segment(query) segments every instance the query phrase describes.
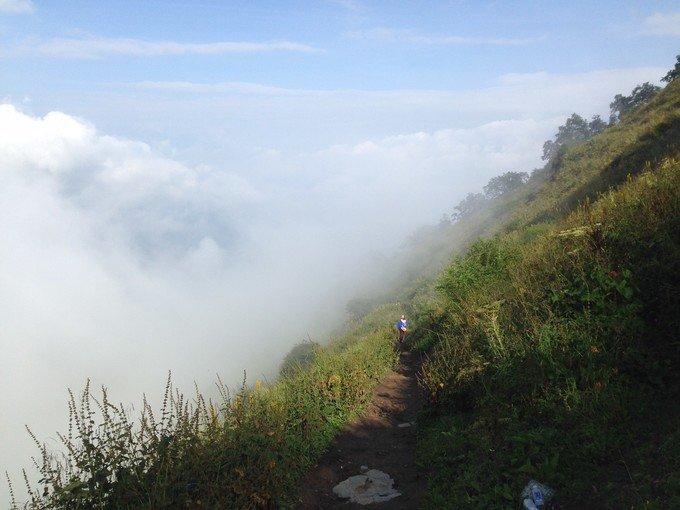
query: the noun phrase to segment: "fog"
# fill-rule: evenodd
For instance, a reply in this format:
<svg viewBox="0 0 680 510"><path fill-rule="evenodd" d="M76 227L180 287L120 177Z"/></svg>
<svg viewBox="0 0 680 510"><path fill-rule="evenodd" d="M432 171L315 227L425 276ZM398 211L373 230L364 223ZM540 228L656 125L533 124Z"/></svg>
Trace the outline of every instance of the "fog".
<svg viewBox="0 0 680 510"><path fill-rule="evenodd" d="M443 94L425 93L419 118L401 94L328 93L301 119L294 151L287 142L284 125L260 126L259 137L271 136L271 143L247 157L238 151L238 125L229 127L234 137L220 146L221 131L216 128L215 97L193 105L205 113L205 123L187 122L166 117L182 111L183 99L174 97L177 110L127 108L117 112L92 107L92 119L17 102L0 105L0 343L3 364L0 374L0 466L15 478L36 450L22 427L26 424L55 447L54 432L66 428L66 388L81 389L86 379L109 388L112 400L138 404L143 393L158 397L169 369L179 389L190 390L194 381L208 393L217 374L233 385L247 369L249 379L273 378L282 356L306 335L322 342L344 319L345 301L375 286L375 259L394 256L411 231L451 211L458 200L501 172L530 170L540 163L540 147L569 112L589 115L606 112L606 103L593 105L592 96L610 97L657 73L657 69L608 73L609 80L574 77L551 81L541 74L531 78L505 77L495 88L456 95L462 119L430 122ZM247 98L239 123L256 118L262 109L275 112L290 107L291 93L267 94L265 103ZM98 121L120 134L124 120L156 115L157 125L166 126L168 143L160 146L138 121L127 136L107 134ZM329 126L323 136L305 119L315 117ZM364 126L377 122L370 113L379 110L380 121L365 132L358 128L363 107ZM346 105L349 118L340 123L333 112ZM194 128L195 136L190 144L179 134ZM386 127L391 117L400 128L399 135ZM516 95L518 80L528 92ZM87 101L72 109L83 114ZM394 109L384 107L386 98L395 103ZM567 98L556 107L555 97Z"/></svg>

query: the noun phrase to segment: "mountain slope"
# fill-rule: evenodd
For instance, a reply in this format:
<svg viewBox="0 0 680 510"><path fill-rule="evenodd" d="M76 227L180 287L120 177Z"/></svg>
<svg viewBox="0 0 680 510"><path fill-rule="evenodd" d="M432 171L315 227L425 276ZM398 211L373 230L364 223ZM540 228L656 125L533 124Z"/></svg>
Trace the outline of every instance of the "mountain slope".
<svg viewBox="0 0 680 510"><path fill-rule="evenodd" d="M422 462L435 466L428 503L434 508L494 508L514 505L530 477L555 487L560 508L674 507L680 504L680 434L680 414L675 403L680 395L680 359L678 345L680 294L680 163L676 158L680 149L680 83L671 83L658 97L600 135L565 152L561 160L534 174L527 185L471 220L479 233L493 236L477 242L445 268L437 282L437 292L414 304L418 323L413 347L429 350L430 360L423 368L422 379L433 398L430 418L422 439Z"/></svg>

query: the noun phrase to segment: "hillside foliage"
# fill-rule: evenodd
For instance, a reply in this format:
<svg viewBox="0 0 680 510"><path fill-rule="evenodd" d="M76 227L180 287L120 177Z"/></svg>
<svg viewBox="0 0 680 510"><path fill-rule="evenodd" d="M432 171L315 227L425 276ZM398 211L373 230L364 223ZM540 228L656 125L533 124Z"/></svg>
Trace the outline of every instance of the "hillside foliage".
<svg viewBox="0 0 680 510"><path fill-rule="evenodd" d="M680 358L677 334L680 327L680 182L680 86L676 82L594 138L566 150L557 168L539 171L517 192L467 220L485 234L452 259L439 276L434 291L413 303L418 320L413 345L430 353L420 378L433 399L421 442L421 462L433 468L429 504L432 508L499 508L512 506L530 477L557 488L559 508L670 508L680 505L680 414L675 403L680 395Z"/></svg>

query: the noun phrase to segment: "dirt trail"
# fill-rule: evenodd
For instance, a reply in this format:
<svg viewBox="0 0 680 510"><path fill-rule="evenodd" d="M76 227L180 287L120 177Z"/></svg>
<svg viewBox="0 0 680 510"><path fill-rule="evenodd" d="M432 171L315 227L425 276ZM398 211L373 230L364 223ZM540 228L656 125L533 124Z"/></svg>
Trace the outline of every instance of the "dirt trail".
<svg viewBox="0 0 680 510"><path fill-rule="evenodd" d="M411 509L418 508L426 488L426 477L424 471L415 466L415 452L417 436L417 425L402 427L397 425L415 421L418 412L424 404L425 398L416 381L416 374L421 362L419 353L403 352L401 356L399 365L387 376L375 390L371 403L357 420L345 426L333 442L328 451L301 481L298 509L304 510L341 508L346 509L361 508ZM394 488L403 495L384 503L376 503L363 507L337 498L332 491L335 485L350 476L360 474L362 466L387 472L395 481Z"/></svg>

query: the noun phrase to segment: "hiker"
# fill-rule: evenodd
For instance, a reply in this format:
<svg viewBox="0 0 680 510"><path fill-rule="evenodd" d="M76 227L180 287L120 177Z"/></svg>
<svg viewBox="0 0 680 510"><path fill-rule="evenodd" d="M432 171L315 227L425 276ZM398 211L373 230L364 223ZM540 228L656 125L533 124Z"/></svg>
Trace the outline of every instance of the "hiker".
<svg viewBox="0 0 680 510"><path fill-rule="evenodd" d="M401 317L399 321L395 324L395 326L398 332L398 338L400 343L403 343L404 340L406 335L407 329L407 320L405 319L405 315L401 315Z"/></svg>

